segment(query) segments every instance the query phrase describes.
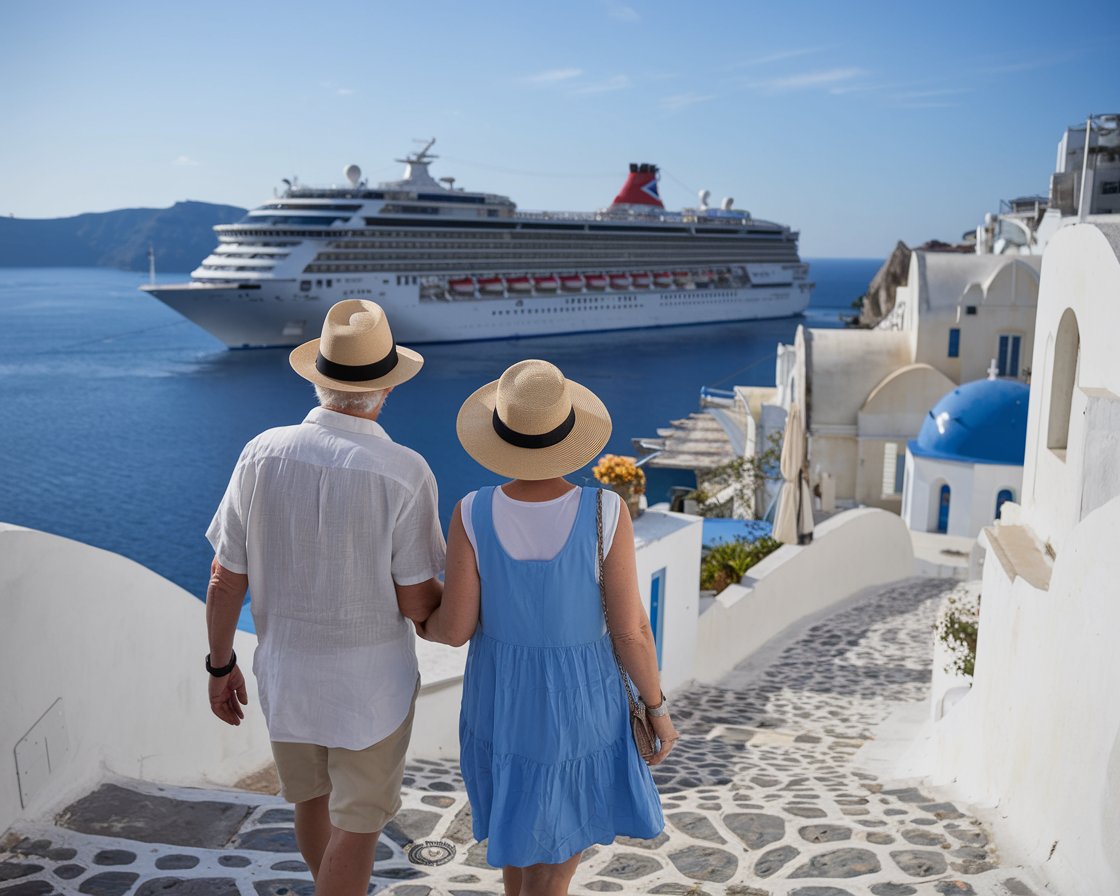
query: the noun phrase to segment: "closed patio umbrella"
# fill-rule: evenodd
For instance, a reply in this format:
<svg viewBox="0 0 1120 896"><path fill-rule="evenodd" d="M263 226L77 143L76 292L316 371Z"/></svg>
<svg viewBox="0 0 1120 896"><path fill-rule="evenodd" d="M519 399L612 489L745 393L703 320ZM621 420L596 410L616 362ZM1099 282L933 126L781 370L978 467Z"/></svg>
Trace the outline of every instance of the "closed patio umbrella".
<svg viewBox="0 0 1120 896"><path fill-rule="evenodd" d="M804 544L812 539L813 526L812 495L804 470L805 460L805 432L799 406L795 401L789 408L783 439L780 466L781 475L785 481L780 492L772 536L777 540L787 544Z"/></svg>

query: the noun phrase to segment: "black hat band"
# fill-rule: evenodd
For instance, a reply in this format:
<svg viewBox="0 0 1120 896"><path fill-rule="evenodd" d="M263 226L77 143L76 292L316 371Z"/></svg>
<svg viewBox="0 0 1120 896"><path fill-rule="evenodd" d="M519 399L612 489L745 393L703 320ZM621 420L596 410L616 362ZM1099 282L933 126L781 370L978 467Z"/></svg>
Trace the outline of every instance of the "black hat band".
<svg viewBox="0 0 1120 896"><path fill-rule="evenodd" d="M576 419L574 405L566 418L559 426L547 432L539 434L525 434L512 429L502 421L496 408L493 413L492 424L495 431L502 440L517 447L531 449L547 448L556 445L569 435L574 428Z"/></svg>
<svg viewBox="0 0 1120 896"><path fill-rule="evenodd" d="M364 365L348 365L334 362L324 357L320 351L317 356L315 367L322 374L330 378L346 382L360 382L377 379L384 376L393 370L398 365L398 355L395 341L388 354L379 361Z"/></svg>

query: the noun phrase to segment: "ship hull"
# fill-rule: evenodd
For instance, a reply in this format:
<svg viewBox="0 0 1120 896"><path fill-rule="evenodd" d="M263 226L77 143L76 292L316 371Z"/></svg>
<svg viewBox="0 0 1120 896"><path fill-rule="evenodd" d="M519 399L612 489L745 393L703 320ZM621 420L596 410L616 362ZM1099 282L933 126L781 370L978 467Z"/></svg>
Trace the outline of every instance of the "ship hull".
<svg viewBox="0 0 1120 896"><path fill-rule="evenodd" d="M466 298L422 298L416 287L393 287L386 277L382 283L364 288L351 286L300 292L296 281L264 281L250 287L190 284L142 287L146 291L232 348L293 346L319 335L327 311L335 302L348 298L371 299L386 309L395 337L402 345L532 337L574 333L675 326L788 317L802 313L809 303L811 282L764 286L588 291L584 293Z"/></svg>

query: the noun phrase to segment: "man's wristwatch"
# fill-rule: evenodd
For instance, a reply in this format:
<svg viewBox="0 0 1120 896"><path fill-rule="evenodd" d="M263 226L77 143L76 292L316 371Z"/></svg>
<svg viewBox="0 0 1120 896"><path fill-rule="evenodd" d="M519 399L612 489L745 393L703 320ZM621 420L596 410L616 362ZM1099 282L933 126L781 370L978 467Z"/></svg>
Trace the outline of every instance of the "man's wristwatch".
<svg viewBox="0 0 1120 896"><path fill-rule="evenodd" d="M205 665L206 670L211 676L220 678L229 675L233 670L236 665L237 661L236 653L231 650L231 659L227 665L220 667L213 667L210 662L210 654L206 654Z"/></svg>
<svg viewBox="0 0 1120 896"><path fill-rule="evenodd" d="M669 710L665 696L662 691L661 696L661 702L655 706L647 706L646 711L648 717L655 718L662 717L668 715Z"/></svg>

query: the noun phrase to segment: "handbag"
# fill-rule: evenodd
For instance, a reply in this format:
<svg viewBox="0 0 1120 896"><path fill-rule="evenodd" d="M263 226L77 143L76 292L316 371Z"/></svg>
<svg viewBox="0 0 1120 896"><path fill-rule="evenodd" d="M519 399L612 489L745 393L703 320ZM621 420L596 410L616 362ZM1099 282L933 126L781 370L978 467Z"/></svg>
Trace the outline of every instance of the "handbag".
<svg viewBox="0 0 1120 896"><path fill-rule="evenodd" d="M611 635L612 648L628 700L630 724L634 742L639 754L643 760L648 761L657 751L656 743L657 739L643 701L634 695L628 675L625 671ZM608 634L611 634L607 612L604 568L602 489L597 489L597 560L598 580L603 611Z"/></svg>

